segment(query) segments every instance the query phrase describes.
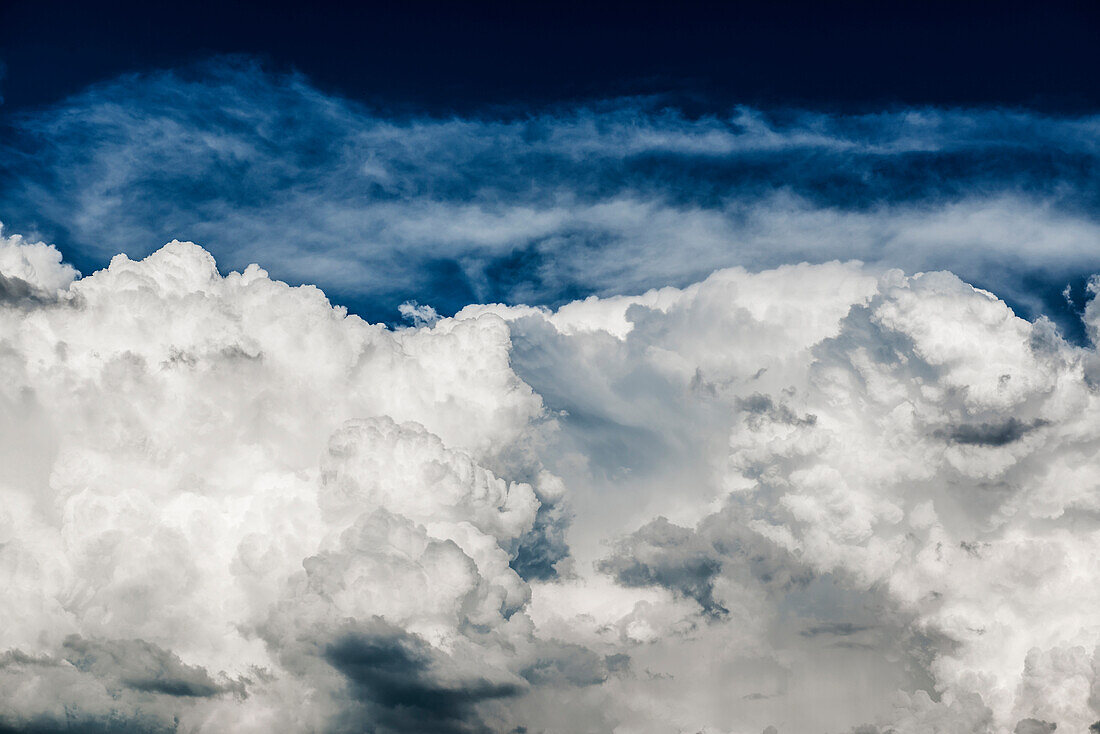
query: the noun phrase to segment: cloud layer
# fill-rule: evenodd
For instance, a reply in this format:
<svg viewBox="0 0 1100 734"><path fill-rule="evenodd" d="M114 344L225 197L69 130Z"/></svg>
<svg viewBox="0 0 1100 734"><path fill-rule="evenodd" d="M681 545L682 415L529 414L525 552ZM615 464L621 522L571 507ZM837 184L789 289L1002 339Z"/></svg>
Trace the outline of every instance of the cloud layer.
<svg viewBox="0 0 1100 734"><path fill-rule="evenodd" d="M210 254L195 244L172 242L140 261L119 254L106 269L81 277L49 245L6 236L0 243L0 579L0 729L14 731L726 732L1005 732L1084 731L1100 718L1100 627L1095 618L1100 557L1098 361L1094 346L1067 343L1048 319L1021 320L1004 302L944 271L912 275L857 263L799 264L757 272L726 268L691 286L577 301L558 308L471 304L449 319L419 308L418 326L392 329L350 315L313 286L286 286L255 265L222 276ZM1085 333L1100 334L1100 310L1091 300L1083 315Z"/></svg>
<svg viewBox="0 0 1100 734"><path fill-rule="evenodd" d="M0 119L0 221L55 242L84 271L99 269L119 250L139 259L177 236L201 242L230 269L258 261L288 283L315 283L370 320L395 321L397 304L414 299L448 315L475 301L558 306L591 293L605 296L694 283L720 267L741 266L757 270L794 262L853 258L910 272L947 269L1008 299L1026 315L1048 314L1068 330L1076 329L1087 275L1099 269L1100 203L1096 194L1098 120L1095 116L1053 117L1023 111L919 109L853 114L735 108L726 116L691 118L652 99L621 99L577 108L487 111L483 116L429 117L372 110L320 91L301 76L268 73L252 61L223 59L189 69L130 76L96 86L54 107ZM1071 304L1060 295L1069 283Z"/></svg>

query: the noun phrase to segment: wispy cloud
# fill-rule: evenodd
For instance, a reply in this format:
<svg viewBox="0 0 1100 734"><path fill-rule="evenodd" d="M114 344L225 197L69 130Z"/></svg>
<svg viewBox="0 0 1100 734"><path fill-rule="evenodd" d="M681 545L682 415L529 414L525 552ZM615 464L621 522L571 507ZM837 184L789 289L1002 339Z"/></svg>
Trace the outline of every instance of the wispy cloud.
<svg viewBox="0 0 1100 734"><path fill-rule="evenodd" d="M1031 313L1069 309L1060 292L1100 266L1100 197L1094 184L1100 153L1100 117L1051 117L1021 111L916 109L857 115L733 108L728 116L691 118L652 99L621 99L587 107L445 119L389 115L322 92L301 76L272 74L249 60L223 59L188 69L129 76L94 87L52 108L4 119L7 133L0 157L0 218L16 230L53 240L84 272L102 266L116 250L143 256L174 237L201 242L233 269L260 259L278 278L316 284L371 318L395 319L399 303L412 299L451 314L466 303L492 301L558 304L577 296L687 284L722 266L772 267L787 262L858 258L877 265L915 270L948 269L1002 294Z"/></svg>

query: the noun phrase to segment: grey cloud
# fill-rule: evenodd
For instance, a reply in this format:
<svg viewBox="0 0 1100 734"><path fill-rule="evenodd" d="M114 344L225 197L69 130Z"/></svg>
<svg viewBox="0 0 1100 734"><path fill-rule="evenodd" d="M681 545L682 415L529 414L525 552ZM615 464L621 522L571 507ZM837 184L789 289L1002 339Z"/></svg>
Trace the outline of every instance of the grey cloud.
<svg viewBox="0 0 1100 734"><path fill-rule="evenodd" d="M242 693L244 688L239 684L216 683L202 667L185 665L177 655L142 640L92 640L73 635L65 638L61 655L78 669L101 679L116 680L123 686L134 690L180 697L209 697L232 691Z"/></svg>
<svg viewBox="0 0 1100 734"><path fill-rule="evenodd" d="M447 733L489 731L474 710L479 703L518 696L524 689L515 683L494 683L484 679L441 680L432 672L434 654L425 642L399 628L377 619L347 631L325 646L323 658L346 678L354 699L370 707L364 713L351 708L339 717L336 730L357 728L355 721L372 731L385 732L417 731Z"/></svg>
<svg viewBox="0 0 1100 734"><path fill-rule="evenodd" d="M613 673L625 673L630 671L631 667L631 660L630 656L624 653L618 653L605 656L604 663L609 671Z"/></svg>
<svg viewBox="0 0 1100 734"><path fill-rule="evenodd" d="M537 490L535 491L540 503L532 529L517 540L517 545L511 564L512 568L525 580L542 580L554 578L559 574L557 564L569 557L569 548L567 538L568 530L573 518L573 512L568 506L564 497L549 497Z"/></svg>
<svg viewBox="0 0 1100 734"><path fill-rule="evenodd" d="M963 424L944 429L936 429L934 435L959 444L997 447L1013 443L1034 430L1046 426L1049 422L1039 419L1025 422L1013 416L997 422L987 422Z"/></svg>
<svg viewBox="0 0 1100 734"><path fill-rule="evenodd" d="M859 625L848 622L833 622L824 624L815 625L801 631L800 634L806 637L812 637L821 635L847 637L872 629L872 627L865 625Z"/></svg>
<svg viewBox="0 0 1100 734"><path fill-rule="evenodd" d="M1017 723L1014 729L1014 734L1049 734L1055 731L1058 727L1056 723L1044 721L1032 718L1028 718L1022 720Z"/></svg>
<svg viewBox="0 0 1100 734"><path fill-rule="evenodd" d="M838 335L823 340L812 348L816 366L841 366L862 381L864 377L852 363L852 359L862 351L886 372L904 371L907 375L927 381L937 381L942 373L942 369L924 359L917 349L911 336L898 329L892 329L874 319L874 308L884 300L877 295L870 305L854 304L841 321Z"/></svg>
<svg viewBox="0 0 1100 734"><path fill-rule="evenodd" d="M797 415L788 405L774 401L771 396L755 393L747 397L736 399L735 403L737 407L753 416L749 423L750 427L758 427L763 419L778 423L812 425L818 420L814 414L808 414L801 416Z"/></svg>
<svg viewBox="0 0 1100 734"><path fill-rule="evenodd" d="M721 570L723 564L712 547L690 529L676 526L661 516L617 543L611 555L597 562L597 570L614 577L618 582L627 586L663 586L678 594L695 600L708 615L716 617L728 612L714 597L714 580Z"/></svg>
<svg viewBox="0 0 1100 734"><path fill-rule="evenodd" d="M228 693L243 695L243 685L239 683L216 684L202 668L184 665L177 656L157 646L134 640L90 640L71 635L55 656L32 656L13 649L0 656L0 689L4 694L0 701L0 732L35 734L49 732L147 734L166 734L177 730L180 715L198 698L208 698Z"/></svg>
<svg viewBox="0 0 1100 734"><path fill-rule="evenodd" d="M0 302L15 305L36 305L46 300L40 292L31 284L21 278L0 274Z"/></svg>
<svg viewBox="0 0 1100 734"><path fill-rule="evenodd" d="M622 670L629 666L629 657L625 655L612 656L611 660L579 645L567 643L553 642L539 646L536 659L521 670L520 674L534 685L565 685L582 687L596 685L605 681L613 670Z"/></svg>
<svg viewBox="0 0 1100 734"><path fill-rule="evenodd" d="M73 712L62 718L43 716L15 722L0 721L0 734L168 734L178 730L174 724L152 720L146 717L131 717L120 715L101 718L84 716L79 712Z"/></svg>

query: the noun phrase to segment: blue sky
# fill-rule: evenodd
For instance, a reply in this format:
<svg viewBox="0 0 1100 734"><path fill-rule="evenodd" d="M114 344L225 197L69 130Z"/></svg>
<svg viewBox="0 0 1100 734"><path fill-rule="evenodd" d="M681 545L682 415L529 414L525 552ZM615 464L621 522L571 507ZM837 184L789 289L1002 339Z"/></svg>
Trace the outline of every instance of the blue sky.
<svg viewBox="0 0 1100 734"><path fill-rule="evenodd" d="M142 257L172 239L194 240L213 252L224 269L260 262L280 280L315 283L337 301L370 319L393 322L400 303L415 299L447 315L474 301L555 305L592 294L638 293L652 287L687 285L722 267L770 268L783 263L857 259L910 272L945 268L1002 296L1028 317L1046 313L1076 340L1086 278L1100 268L1100 197L1097 186L1100 116L1000 107L901 106L860 113L730 104L724 110L693 116L658 94L452 114L385 112L344 96L323 92L303 73L271 71L255 57L217 57L172 70L135 72L100 82L50 105L13 109L4 115L0 162L0 218L8 229L54 242L83 273L103 267L116 252Z"/></svg>

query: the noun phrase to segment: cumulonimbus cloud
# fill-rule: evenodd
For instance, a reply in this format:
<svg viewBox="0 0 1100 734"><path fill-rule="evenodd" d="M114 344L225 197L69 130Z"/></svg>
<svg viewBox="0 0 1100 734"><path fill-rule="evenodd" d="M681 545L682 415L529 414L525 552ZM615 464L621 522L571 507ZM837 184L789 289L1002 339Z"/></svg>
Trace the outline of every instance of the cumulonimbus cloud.
<svg viewBox="0 0 1100 734"><path fill-rule="evenodd" d="M120 254L106 269L79 278L51 246L9 237L0 242L0 270L8 286L0 303L0 618L0 725L14 731L475 731L802 732L1083 731L1100 718L1100 627L1095 620L1100 537L1096 351L1066 342L1049 320L1022 320L996 297L944 272L910 275L854 262L722 270L691 286L573 302L559 309L482 304L406 329L373 325L329 302L315 286L289 287L255 265L224 275L197 244L172 242L139 262ZM1083 316L1088 334L1100 329L1100 313L1091 301Z"/></svg>

